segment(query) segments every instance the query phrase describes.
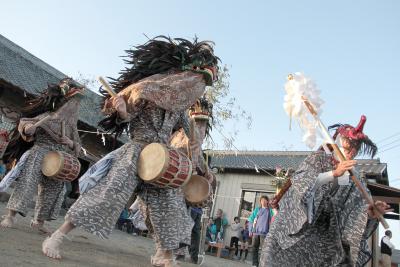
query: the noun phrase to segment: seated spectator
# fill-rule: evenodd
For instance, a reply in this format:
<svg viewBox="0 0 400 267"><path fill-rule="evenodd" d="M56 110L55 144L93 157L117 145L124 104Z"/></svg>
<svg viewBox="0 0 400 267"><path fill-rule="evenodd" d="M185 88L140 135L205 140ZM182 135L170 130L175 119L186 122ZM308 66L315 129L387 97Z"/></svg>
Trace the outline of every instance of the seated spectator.
<svg viewBox="0 0 400 267"><path fill-rule="evenodd" d="M243 249L245 252L243 260L244 261L246 261L248 253L248 250L250 239L248 227L249 227L249 222L247 221L246 220L244 228L241 230L240 241L240 246L241 246L240 250L240 254L239 259L242 259Z"/></svg>
<svg viewBox="0 0 400 267"><path fill-rule="evenodd" d="M242 227L240 224L240 220L239 217L235 217L234 220L231 225L231 235L230 246L231 248L234 244L235 246L235 258L238 259L238 254L239 238L241 233Z"/></svg>
<svg viewBox="0 0 400 267"><path fill-rule="evenodd" d="M125 224L127 228L127 232L131 234L132 232L133 234L133 224L131 220L129 218L129 212L127 207L125 207L121 213L119 218L117 222L117 228L122 231L123 227L124 223Z"/></svg>
<svg viewBox="0 0 400 267"><path fill-rule="evenodd" d="M216 216L213 220L217 230L217 241L223 240L225 227L228 225L228 220L224 217L223 210L218 208Z"/></svg>
<svg viewBox="0 0 400 267"><path fill-rule="evenodd" d="M129 218L131 221L133 225L134 231L137 235L141 235L148 231L145 220L142 213L139 208L139 199L136 199L129 209L130 213L131 214Z"/></svg>
<svg viewBox="0 0 400 267"><path fill-rule="evenodd" d="M206 232L206 243L210 244L211 243L215 243L218 241L217 238L217 229L215 224L213 220L213 219L210 218L207 225ZM206 250L208 252L213 252L213 248L209 245Z"/></svg>
<svg viewBox="0 0 400 267"><path fill-rule="evenodd" d="M208 222L208 223L206 231L206 241L211 242L216 242L217 229L215 224L214 223L213 219L210 218Z"/></svg>

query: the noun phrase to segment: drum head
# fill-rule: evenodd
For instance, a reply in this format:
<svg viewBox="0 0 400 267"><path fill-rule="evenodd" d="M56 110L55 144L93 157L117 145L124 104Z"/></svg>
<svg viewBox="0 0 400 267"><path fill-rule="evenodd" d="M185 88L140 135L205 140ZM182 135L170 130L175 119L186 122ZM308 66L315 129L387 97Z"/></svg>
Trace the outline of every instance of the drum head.
<svg viewBox="0 0 400 267"><path fill-rule="evenodd" d="M210 186L208 181L204 177L197 175L192 175L192 176L185 186L183 186L183 190L187 201L194 204L199 203L205 201L208 197L210 193Z"/></svg>
<svg viewBox="0 0 400 267"><path fill-rule="evenodd" d="M43 160L42 165L42 173L46 176L51 177L57 175L57 174L62 168L64 159L62 154L56 151L51 151L46 154Z"/></svg>
<svg viewBox="0 0 400 267"><path fill-rule="evenodd" d="M138 162L138 173L140 178L145 181L151 181L156 179L160 177L164 173L168 166L169 162L169 154L167 149L164 145L157 143L153 143L148 145L144 148L140 154Z"/></svg>

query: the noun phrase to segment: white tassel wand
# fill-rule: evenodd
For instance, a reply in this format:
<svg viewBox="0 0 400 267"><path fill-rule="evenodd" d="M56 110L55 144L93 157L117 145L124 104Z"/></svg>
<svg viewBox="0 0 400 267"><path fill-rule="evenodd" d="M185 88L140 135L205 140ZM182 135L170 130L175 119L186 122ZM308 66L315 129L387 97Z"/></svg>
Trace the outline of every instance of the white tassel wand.
<svg viewBox="0 0 400 267"><path fill-rule="evenodd" d="M319 109L323 102L319 97L319 91L310 92L304 91L304 93L296 89L307 89L307 86L310 81L301 74L296 73L294 77L292 74L288 76L288 82L295 86L286 86L287 91L291 89L291 95L285 97L285 108L288 113L292 115L293 107L297 107L297 114L299 121L305 123L306 127L312 127L312 125L308 120L301 107L299 109L299 102L304 104L308 111L312 116L316 123L313 127L318 127L324 136L327 142L331 144L335 154L340 162L347 160L344 155L329 133L327 129L320 119L315 106ZM364 186L355 176L353 170L348 171L352 180L364 198L374 209L377 214L379 211L375 205L373 200L366 190ZM377 218L386 230L390 227L381 213ZM300 86L296 85L295 79L299 81ZM312 129L308 128L308 132L315 132ZM316 106L311 99L315 100ZM315 142L315 136L313 136ZM309 96L306 95L308 92Z"/></svg>

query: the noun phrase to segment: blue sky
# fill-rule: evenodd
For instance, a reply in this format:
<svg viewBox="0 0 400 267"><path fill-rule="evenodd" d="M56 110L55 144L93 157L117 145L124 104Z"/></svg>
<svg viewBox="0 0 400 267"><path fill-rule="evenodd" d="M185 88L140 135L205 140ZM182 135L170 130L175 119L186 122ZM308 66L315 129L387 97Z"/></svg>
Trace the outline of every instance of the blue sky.
<svg viewBox="0 0 400 267"><path fill-rule="evenodd" d="M88 77L105 76L115 76L124 65L120 57L132 45L143 43L146 39L145 34L150 37L162 34L177 37L192 38L195 34L201 39L213 40L216 44L216 53L230 68L231 93L242 107L253 115L253 126L249 131L243 122L228 124L222 131L227 134L235 129L240 129L235 145L241 149L258 150L308 150L301 142L301 133L296 125L292 131L288 130L289 120L282 108L286 75L291 72L300 71L313 78L322 92L322 98L326 101L322 118L327 125L339 122L356 124L361 114L365 114L368 120L364 131L383 148L378 157L387 164L391 185L400 187L400 145L400 127L398 123L399 110L400 44L400 1L395 0L319 1L182 1L75 1L23 1L0 1L2 12L0 20L0 33L63 72L74 77L81 73ZM220 135L214 131L214 139L220 142ZM395 134L392 138L377 142Z"/></svg>

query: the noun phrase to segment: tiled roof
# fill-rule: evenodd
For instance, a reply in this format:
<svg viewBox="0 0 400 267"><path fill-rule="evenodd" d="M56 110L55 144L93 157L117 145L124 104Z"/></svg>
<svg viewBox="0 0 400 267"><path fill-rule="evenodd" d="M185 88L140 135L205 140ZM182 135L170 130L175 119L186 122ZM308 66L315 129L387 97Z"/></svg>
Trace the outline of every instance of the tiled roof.
<svg viewBox="0 0 400 267"><path fill-rule="evenodd" d="M235 153L234 151L208 151L207 153L210 157L210 166L213 167L233 169L255 169L255 166L268 170L275 170L276 167L279 166L285 169L291 168L295 170L298 166L310 152L300 152L278 151L243 151Z"/></svg>
<svg viewBox="0 0 400 267"><path fill-rule="evenodd" d="M362 171L366 173L364 174L383 174L383 172L387 170L387 164L385 163L381 163L379 159L357 159L357 167L358 171Z"/></svg>
<svg viewBox="0 0 400 267"><path fill-rule="evenodd" d="M274 171L277 166L287 169L291 168L296 170L300 163L312 152L308 151L242 151L238 152L232 151L217 151L210 150L206 152L210 158L210 166L218 168L242 170L255 170L255 167ZM381 163L379 159L358 159L356 169L364 172L367 174L381 174L385 171L387 167L386 163Z"/></svg>
<svg viewBox="0 0 400 267"><path fill-rule="evenodd" d="M10 121L3 118L4 119L0 119L0 129L4 129L8 131L9 133L15 126L16 125L12 122L10 122Z"/></svg>
<svg viewBox="0 0 400 267"><path fill-rule="evenodd" d="M67 76L64 74L17 45L0 34L0 79L1 79L31 94L37 94L37 92L42 90L50 83L56 83ZM86 90L85 95L81 103L80 113L79 113L81 121L91 126L96 127L101 118L100 105L101 97L95 93L89 90Z"/></svg>

